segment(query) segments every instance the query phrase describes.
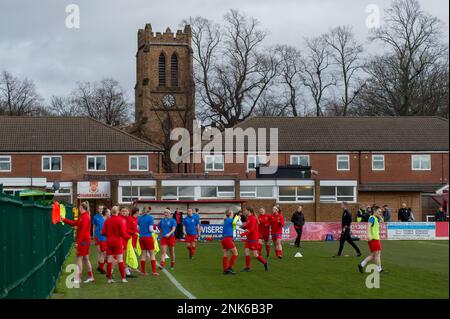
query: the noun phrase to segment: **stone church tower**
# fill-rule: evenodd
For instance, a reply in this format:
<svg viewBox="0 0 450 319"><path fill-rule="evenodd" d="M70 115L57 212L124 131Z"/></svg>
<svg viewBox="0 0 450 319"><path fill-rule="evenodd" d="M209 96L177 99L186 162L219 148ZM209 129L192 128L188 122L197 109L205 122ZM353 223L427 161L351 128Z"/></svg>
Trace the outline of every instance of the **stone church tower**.
<svg viewBox="0 0 450 319"><path fill-rule="evenodd" d="M167 172L175 170L169 163L170 148L172 144L170 140L170 131L177 127L184 127L192 131L192 122L195 117L195 90L193 76L193 51L191 46L192 38L190 25L185 26L184 30L178 30L175 35L169 28L163 33L158 32L153 33L151 24L146 24L145 29L138 30L138 48L136 56L137 67L136 72L137 76L135 88L135 124L128 130L133 134L146 139L166 150L164 166Z"/></svg>

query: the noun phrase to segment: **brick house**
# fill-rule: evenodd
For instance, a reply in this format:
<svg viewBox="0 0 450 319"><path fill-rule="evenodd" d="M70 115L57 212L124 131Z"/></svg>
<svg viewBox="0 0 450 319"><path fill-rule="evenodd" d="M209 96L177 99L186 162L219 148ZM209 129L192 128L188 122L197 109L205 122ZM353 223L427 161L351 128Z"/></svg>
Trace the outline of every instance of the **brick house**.
<svg viewBox="0 0 450 319"><path fill-rule="evenodd" d="M278 172L270 177L257 174L256 166L267 162L267 154L249 153L245 144L245 159L243 163L224 163L224 155L202 155L202 163L189 165L190 174L207 175L209 181L218 175L223 180L226 175L228 180L220 185L229 197L233 190L236 199L246 199L250 205L270 207L274 202L279 204L288 215L299 205L303 205L309 220L322 221L337 220L340 213L340 202L347 201L354 207L376 204L388 204L395 212L403 202L412 208L418 221L424 219L421 215L428 195L434 194L441 186L448 184L448 120L435 117L370 117L350 118L334 117L330 118L254 117L237 126L244 130L278 128ZM308 177L300 175L301 166L310 167L318 173Z"/></svg>
<svg viewBox="0 0 450 319"><path fill-rule="evenodd" d="M48 189L53 191L56 181L59 185L56 194L57 198L74 203L80 200L89 200L93 208L100 204L127 203L140 196L153 198L154 183L152 176L161 172L161 150L151 143L87 117L12 117L0 116L0 182L7 192L29 188Z"/></svg>

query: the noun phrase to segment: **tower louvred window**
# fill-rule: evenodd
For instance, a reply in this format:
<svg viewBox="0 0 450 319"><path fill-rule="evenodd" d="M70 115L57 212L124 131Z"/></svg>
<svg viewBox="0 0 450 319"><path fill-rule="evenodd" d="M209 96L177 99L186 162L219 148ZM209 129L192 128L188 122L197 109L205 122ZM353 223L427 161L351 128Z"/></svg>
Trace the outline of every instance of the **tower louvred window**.
<svg viewBox="0 0 450 319"><path fill-rule="evenodd" d="M166 61L165 56L162 52L159 57L159 86L166 86Z"/></svg>
<svg viewBox="0 0 450 319"><path fill-rule="evenodd" d="M173 87L177 87L178 85L178 58L176 54L174 53L171 58L171 84Z"/></svg>

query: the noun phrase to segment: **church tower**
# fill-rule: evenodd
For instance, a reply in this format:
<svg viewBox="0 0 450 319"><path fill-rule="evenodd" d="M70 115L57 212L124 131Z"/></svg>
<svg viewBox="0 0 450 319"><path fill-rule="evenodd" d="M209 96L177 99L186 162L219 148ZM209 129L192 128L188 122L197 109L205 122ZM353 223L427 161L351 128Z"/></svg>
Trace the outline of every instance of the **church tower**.
<svg viewBox="0 0 450 319"><path fill-rule="evenodd" d="M178 30L175 35L169 28L163 33L159 32L153 33L151 24L147 24L144 29L138 30L138 47L136 57L137 67L136 71L135 100L135 111L136 123L132 133L144 138L166 150L165 162L169 161L170 148L172 144L170 140L170 130L179 127L185 127L192 133L192 122L195 117L195 91L193 75L193 52L191 44L192 40L191 27L187 24L183 30ZM165 163L166 170L171 171L169 164Z"/></svg>

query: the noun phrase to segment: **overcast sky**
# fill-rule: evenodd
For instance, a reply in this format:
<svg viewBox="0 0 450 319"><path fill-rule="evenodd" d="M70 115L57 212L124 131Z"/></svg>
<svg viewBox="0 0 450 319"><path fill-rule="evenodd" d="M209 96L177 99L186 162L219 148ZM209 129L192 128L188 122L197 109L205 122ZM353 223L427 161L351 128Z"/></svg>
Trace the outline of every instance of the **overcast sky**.
<svg viewBox="0 0 450 319"><path fill-rule="evenodd" d="M154 31L164 31L169 25L174 32L183 19L192 16L203 16L219 22L227 11L232 8L237 9L257 18L261 23L261 27L269 31L268 44L287 44L299 46L303 38L320 34L335 26L345 24L352 25L359 39L365 41L368 30L365 25L367 4L376 4L382 10L389 5L390 0L70 0L0 0L0 70L5 69L20 77L28 77L35 82L39 93L47 99L54 95L67 95L75 86L77 81L95 81L105 77L112 77L118 80L132 98L135 79L136 34L138 29L144 27L145 23L151 23ZM423 8L445 22L446 40L448 43L449 7L449 0L420 0ZM65 25L66 14L65 9L67 4L78 4L80 11L80 29L68 29Z"/></svg>

